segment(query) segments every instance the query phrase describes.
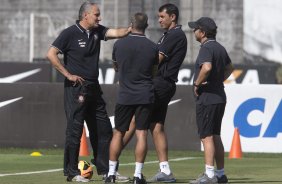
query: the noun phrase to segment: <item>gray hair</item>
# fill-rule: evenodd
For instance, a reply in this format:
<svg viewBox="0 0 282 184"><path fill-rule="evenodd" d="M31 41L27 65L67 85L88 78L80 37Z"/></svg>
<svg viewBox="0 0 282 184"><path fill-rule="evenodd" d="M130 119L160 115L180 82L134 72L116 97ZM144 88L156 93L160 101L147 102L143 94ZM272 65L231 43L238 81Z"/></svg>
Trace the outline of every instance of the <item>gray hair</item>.
<svg viewBox="0 0 282 184"><path fill-rule="evenodd" d="M79 11L78 19L81 21L83 18L83 13L84 13L90 10L91 8L91 6L96 5L96 3L88 1L87 1L83 3L80 8Z"/></svg>

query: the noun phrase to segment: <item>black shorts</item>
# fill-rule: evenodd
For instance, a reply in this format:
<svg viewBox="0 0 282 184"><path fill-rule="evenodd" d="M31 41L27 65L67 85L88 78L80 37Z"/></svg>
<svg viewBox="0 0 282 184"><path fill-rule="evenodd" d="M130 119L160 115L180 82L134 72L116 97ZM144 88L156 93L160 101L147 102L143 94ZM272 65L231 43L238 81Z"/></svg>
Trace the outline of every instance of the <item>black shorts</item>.
<svg viewBox="0 0 282 184"><path fill-rule="evenodd" d="M222 120L224 114L225 108L226 103L222 103L218 104L205 105L201 104L196 104L196 120L198 128L198 133L201 139L212 135L220 135L221 130L221 126Z"/></svg>
<svg viewBox="0 0 282 184"><path fill-rule="evenodd" d="M147 130L151 121L151 116L153 104L149 104L131 105L126 105L116 104L115 111L115 128L120 131L123 132L125 132L130 129L129 128L130 123L133 116L135 115L135 119L136 127L137 130Z"/></svg>
<svg viewBox="0 0 282 184"><path fill-rule="evenodd" d="M174 95L176 90L176 86L174 82L167 81L162 79L156 80L155 78L154 82L155 92L155 101L152 114L152 122L158 122L164 124L167 112L168 105L171 99Z"/></svg>

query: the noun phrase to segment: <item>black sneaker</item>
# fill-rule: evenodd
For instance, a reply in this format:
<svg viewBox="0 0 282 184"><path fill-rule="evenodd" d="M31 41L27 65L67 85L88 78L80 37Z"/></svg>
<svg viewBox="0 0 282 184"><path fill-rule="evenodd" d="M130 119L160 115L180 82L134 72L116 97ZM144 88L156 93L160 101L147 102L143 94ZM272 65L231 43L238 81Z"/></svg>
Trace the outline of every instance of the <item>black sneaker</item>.
<svg viewBox="0 0 282 184"><path fill-rule="evenodd" d="M102 176L102 180L105 181L107 177L107 174L103 174Z"/></svg>
<svg viewBox="0 0 282 184"><path fill-rule="evenodd" d="M116 178L115 175L111 175L107 176L105 180L105 184L110 184L115 183Z"/></svg>
<svg viewBox="0 0 282 184"><path fill-rule="evenodd" d="M142 173L141 178L141 179L138 177L133 177L133 184L147 184L147 183Z"/></svg>
<svg viewBox="0 0 282 184"><path fill-rule="evenodd" d="M228 179L226 175L223 175L220 177L217 176L218 183L228 183Z"/></svg>

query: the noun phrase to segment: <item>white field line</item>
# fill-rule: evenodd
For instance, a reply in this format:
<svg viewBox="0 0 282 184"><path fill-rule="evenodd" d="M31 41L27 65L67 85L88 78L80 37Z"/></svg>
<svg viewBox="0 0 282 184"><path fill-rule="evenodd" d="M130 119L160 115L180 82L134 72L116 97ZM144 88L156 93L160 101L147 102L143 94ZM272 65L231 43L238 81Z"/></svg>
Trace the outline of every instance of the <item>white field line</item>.
<svg viewBox="0 0 282 184"><path fill-rule="evenodd" d="M51 169L49 170L37 171L29 172L15 173L1 174L0 173L0 177L9 176L19 175L23 175L38 174L44 173L55 172L61 171L64 169Z"/></svg>
<svg viewBox="0 0 282 184"><path fill-rule="evenodd" d="M64 169L52 169L48 170L37 171L29 172L16 173L0 174L0 177L9 176L22 175L26 175L37 174L46 173L62 171ZM199 157L184 157L182 158L177 158L168 160L171 162L174 162L186 160L196 159ZM130 163L120 164L118 165L122 166L135 165L135 161L134 163ZM150 162L145 162L145 164L150 164L159 163L159 161L148 161Z"/></svg>
<svg viewBox="0 0 282 184"><path fill-rule="evenodd" d="M174 162L186 160L196 159L198 157L185 157L181 158L169 159L169 162ZM159 161L155 160L157 161L150 161L144 163L146 164L150 164L159 163ZM119 164L120 166L135 165L135 162L133 163Z"/></svg>

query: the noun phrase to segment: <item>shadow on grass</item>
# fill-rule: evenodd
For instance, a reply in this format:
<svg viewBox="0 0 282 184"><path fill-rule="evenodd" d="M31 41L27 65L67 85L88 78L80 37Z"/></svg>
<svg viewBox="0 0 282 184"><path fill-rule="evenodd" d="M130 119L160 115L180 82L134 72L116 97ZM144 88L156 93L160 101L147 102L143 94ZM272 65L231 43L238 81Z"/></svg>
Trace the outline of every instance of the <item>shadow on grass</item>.
<svg viewBox="0 0 282 184"><path fill-rule="evenodd" d="M254 180L251 178L229 178L229 182L227 183L235 183L233 184L238 183L282 183L282 180Z"/></svg>
<svg viewBox="0 0 282 184"><path fill-rule="evenodd" d="M260 184L266 183L264 184L269 183L280 183L278 184L282 183L282 180L254 180L251 178L229 178L229 182L227 182L231 184L235 183L233 184L246 183L259 183L257 184L262 183ZM188 179L180 178L182 179L177 179L175 183L186 183L186 184L190 182L192 180L194 180L194 178L190 178ZM152 182L147 182L150 183Z"/></svg>

